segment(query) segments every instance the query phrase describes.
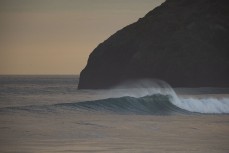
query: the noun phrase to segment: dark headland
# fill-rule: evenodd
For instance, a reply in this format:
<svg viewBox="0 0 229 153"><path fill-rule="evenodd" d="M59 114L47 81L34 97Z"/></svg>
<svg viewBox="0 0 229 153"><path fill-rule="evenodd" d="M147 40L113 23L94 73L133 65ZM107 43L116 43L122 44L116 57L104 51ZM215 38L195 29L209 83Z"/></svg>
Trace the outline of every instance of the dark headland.
<svg viewBox="0 0 229 153"><path fill-rule="evenodd" d="M173 87L229 87L229 4L228 0L168 0L160 6L151 11L136 22L120 30L98 46L90 55L86 66L82 71L80 75L79 89L93 89L108 88L126 80L149 78L160 79L166 81Z"/></svg>

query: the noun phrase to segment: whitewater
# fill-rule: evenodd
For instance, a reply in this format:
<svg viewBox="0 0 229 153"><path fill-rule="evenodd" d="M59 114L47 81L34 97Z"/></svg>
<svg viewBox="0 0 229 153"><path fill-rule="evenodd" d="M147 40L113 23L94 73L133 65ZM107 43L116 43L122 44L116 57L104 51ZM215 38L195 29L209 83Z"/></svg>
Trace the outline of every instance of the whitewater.
<svg viewBox="0 0 229 153"><path fill-rule="evenodd" d="M168 84L161 80L144 79L125 82L106 90L77 90L79 76L0 76L0 152L98 152L175 152L225 152L229 151L228 143L229 131L229 89L225 88L173 88Z"/></svg>

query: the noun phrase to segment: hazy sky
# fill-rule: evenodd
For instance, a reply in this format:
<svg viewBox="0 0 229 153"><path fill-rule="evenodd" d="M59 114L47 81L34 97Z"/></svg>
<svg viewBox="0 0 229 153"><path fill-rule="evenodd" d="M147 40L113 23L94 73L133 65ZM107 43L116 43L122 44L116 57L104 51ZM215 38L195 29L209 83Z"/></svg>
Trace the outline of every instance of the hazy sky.
<svg viewBox="0 0 229 153"><path fill-rule="evenodd" d="M165 0L0 0L0 74L79 74L81 70L85 67L89 55L97 45L105 40L114 33L125 26L136 21L155 7L161 4Z"/></svg>

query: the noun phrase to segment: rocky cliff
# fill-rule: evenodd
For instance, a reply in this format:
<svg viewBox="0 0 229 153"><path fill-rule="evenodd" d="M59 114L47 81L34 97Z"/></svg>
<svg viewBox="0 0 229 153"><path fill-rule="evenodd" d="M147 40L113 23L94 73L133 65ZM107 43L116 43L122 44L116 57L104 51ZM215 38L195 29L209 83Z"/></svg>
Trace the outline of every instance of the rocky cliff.
<svg viewBox="0 0 229 153"><path fill-rule="evenodd" d="M164 80L174 87L229 87L229 5L227 0L168 0L160 6L150 12L136 22L120 30L98 46L90 55L86 66L82 71L80 75L79 89L87 89L108 88L126 80L145 78L152 78Z"/></svg>

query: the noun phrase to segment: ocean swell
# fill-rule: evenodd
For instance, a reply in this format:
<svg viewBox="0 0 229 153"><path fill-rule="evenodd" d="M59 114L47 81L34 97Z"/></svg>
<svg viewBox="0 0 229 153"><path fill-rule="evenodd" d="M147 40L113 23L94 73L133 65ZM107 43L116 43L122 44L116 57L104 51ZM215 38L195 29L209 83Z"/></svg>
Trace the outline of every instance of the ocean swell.
<svg viewBox="0 0 229 153"><path fill-rule="evenodd" d="M229 114L229 98L203 98L205 97L199 98L194 96L192 97L179 97L171 87L165 82L158 80L150 80L146 79L144 80L140 80L130 81L122 84L111 89L106 90L96 91L97 95L103 95L104 97L98 100L94 100L78 102L52 104L48 105L8 107L2 108L1 107L0 112L24 111L29 112L45 113L61 111L61 112L69 110L73 111L77 111L106 112L122 114L146 114L161 115L184 114L193 114L197 113L206 114Z"/></svg>

